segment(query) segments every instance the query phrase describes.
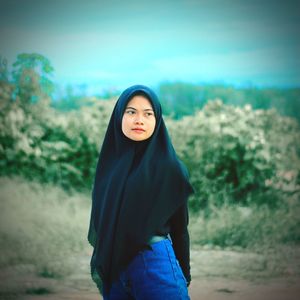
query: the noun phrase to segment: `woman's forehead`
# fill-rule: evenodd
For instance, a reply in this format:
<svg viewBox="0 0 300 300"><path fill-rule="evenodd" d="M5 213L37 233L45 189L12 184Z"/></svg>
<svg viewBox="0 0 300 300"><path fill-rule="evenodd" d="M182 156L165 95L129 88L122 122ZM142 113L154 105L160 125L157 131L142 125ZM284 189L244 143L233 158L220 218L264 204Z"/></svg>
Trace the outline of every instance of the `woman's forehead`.
<svg viewBox="0 0 300 300"><path fill-rule="evenodd" d="M153 110L153 106L150 100L146 97L142 95L135 95L129 100L126 106L127 107L139 108L144 110L149 109Z"/></svg>

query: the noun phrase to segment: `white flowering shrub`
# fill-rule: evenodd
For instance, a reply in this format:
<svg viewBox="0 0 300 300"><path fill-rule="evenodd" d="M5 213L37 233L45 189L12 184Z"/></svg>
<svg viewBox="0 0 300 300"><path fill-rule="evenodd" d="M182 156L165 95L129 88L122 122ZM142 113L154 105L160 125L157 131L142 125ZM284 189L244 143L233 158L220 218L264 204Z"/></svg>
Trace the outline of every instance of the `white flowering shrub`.
<svg viewBox="0 0 300 300"><path fill-rule="evenodd" d="M188 167L191 180L196 192L190 200L192 211L226 203L265 203L275 206L282 194L291 194L299 190L300 148L300 134L299 125L295 119L280 116L275 110L253 110L250 105L240 108L223 104L219 99L208 103L203 109L190 116L177 120L166 118L166 122L178 155ZM85 189L90 190L92 186L97 160L109 119L116 99L108 101L100 101L92 97L88 105L77 110L62 112L50 107L48 103L42 101L25 106L9 99L9 93L1 91L0 85L0 95L8 95L1 104L0 121L0 175L18 174L30 179L37 179L43 182L53 182L66 188Z"/></svg>
<svg viewBox="0 0 300 300"><path fill-rule="evenodd" d="M234 203L247 204L247 202L264 203L275 205L281 194L273 192L282 191L289 185L291 194L299 189L300 151L300 134L299 125L296 120L281 116L274 110L253 110L249 104L242 108L225 105L219 99L208 103L202 110L198 111L192 116L187 116L178 121L168 119L167 121L174 145L180 158L185 162L189 169L192 183L196 191L196 195L191 198L191 205L195 211L210 205L221 205L227 202Z"/></svg>
<svg viewBox="0 0 300 300"><path fill-rule="evenodd" d="M0 171L0 175L10 175L15 174L22 175L29 179L37 179L43 182L51 182L56 183L66 188L73 187L77 189L91 188L96 162L100 148L108 122L115 100L107 101L99 101L95 99L90 100L93 104L92 106L84 107L79 110L66 113L60 112L52 108L44 102L40 102L26 106L25 108L16 101L6 100L0 113L0 162L1 166Z"/></svg>

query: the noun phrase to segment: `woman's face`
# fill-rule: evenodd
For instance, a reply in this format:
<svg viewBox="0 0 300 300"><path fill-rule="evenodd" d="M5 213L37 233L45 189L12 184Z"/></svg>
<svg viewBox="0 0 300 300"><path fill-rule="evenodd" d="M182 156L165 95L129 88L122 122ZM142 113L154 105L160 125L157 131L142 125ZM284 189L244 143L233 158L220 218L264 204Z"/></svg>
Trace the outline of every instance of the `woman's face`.
<svg viewBox="0 0 300 300"><path fill-rule="evenodd" d="M150 138L154 131L155 127L156 121L153 109L150 101L145 97L141 95L136 95L129 101L126 107L122 120L122 131L126 137L132 140L137 141L142 141Z"/></svg>

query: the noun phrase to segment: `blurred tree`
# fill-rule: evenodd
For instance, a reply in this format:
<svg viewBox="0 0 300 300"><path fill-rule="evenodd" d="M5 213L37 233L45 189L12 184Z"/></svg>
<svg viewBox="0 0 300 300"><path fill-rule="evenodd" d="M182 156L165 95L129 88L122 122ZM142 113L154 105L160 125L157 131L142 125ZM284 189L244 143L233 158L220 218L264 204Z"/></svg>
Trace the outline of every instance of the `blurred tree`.
<svg viewBox="0 0 300 300"><path fill-rule="evenodd" d="M5 81L3 82L8 82L8 72L7 63L7 59L3 58L2 57L0 54L0 82Z"/></svg>
<svg viewBox="0 0 300 300"><path fill-rule="evenodd" d="M161 100L163 109L165 114L169 115L177 119L185 115L189 115L193 113L194 108L198 108L202 107L202 99L200 91L200 86L195 85L190 83L179 82L171 83L166 82L159 85L158 95Z"/></svg>
<svg viewBox="0 0 300 300"><path fill-rule="evenodd" d="M165 114L179 119L184 116L193 114L197 109L201 109L209 100L222 99L223 104L227 104L242 107L249 103L255 109L265 109L275 108L280 114L290 116L296 118L300 123L300 116L299 112L300 108L300 87L290 88L265 88L249 87L239 88L227 85L209 84L200 85L182 82L162 82L158 88L158 95L161 100L164 113Z"/></svg>
<svg viewBox="0 0 300 300"><path fill-rule="evenodd" d="M9 75L7 65L7 60L4 58L0 56L0 104L0 108L1 112L6 106L8 106L11 101L13 92L14 90L14 85L9 82Z"/></svg>
<svg viewBox="0 0 300 300"><path fill-rule="evenodd" d="M23 104L28 104L36 102L42 99L48 101L54 89L54 85L50 78L54 69L51 65L50 61L42 55L34 53L29 54L25 53L17 55L17 60L13 65L14 69L12 74L14 83L16 85L15 96L18 97Z"/></svg>

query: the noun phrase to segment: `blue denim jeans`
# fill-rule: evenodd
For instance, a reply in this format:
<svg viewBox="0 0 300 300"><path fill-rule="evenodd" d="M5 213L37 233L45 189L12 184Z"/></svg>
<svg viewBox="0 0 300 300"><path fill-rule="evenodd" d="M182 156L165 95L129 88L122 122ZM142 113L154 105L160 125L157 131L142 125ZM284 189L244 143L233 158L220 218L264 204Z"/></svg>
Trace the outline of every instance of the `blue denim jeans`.
<svg viewBox="0 0 300 300"><path fill-rule="evenodd" d="M121 273L117 281L114 282L108 294L104 290L103 299L106 300L170 300L188 300L190 299L187 288L187 283L180 266L175 256L171 242L168 238L167 239L151 244L151 248L139 252L137 256L133 259L126 269Z"/></svg>

